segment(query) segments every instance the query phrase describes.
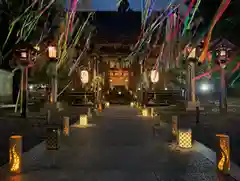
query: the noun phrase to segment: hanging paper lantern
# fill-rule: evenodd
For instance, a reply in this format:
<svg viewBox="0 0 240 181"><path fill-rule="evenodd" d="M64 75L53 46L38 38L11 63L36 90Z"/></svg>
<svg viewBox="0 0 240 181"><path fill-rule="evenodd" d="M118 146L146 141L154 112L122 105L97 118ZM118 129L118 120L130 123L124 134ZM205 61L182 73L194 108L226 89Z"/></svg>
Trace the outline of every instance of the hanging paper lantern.
<svg viewBox="0 0 240 181"><path fill-rule="evenodd" d="M88 71L84 70L82 70L81 73L81 80L83 84L84 84L88 83L89 79L89 76Z"/></svg>
<svg viewBox="0 0 240 181"><path fill-rule="evenodd" d="M158 82L159 80L159 72L156 70L152 70L150 76L151 78L151 82L154 83Z"/></svg>

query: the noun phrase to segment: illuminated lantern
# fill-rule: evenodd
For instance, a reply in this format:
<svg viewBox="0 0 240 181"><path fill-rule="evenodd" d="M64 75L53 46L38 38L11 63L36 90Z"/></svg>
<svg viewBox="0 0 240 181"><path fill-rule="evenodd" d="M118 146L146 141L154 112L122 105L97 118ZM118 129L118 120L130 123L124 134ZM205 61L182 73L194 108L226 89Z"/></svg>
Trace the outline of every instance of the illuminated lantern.
<svg viewBox="0 0 240 181"><path fill-rule="evenodd" d="M84 70L82 70L81 73L81 80L83 84L84 84L88 83L89 79L89 76L88 71Z"/></svg>
<svg viewBox="0 0 240 181"><path fill-rule="evenodd" d="M152 84L153 83L157 83L159 80L159 72L156 70L152 70L150 76Z"/></svg>
<svg viewBox="0 0 240 181"><path fill-rule="evenodd" d="M48 49L48 54L49 58L54 59L58 58L57 57L57 51L55 46L49 46Z"/></svg>
<svg viewBox="0 0 240 181"><path fill-rule="evenodd" d="M98 112L102 112L102 104L100 104L102 103L98 104Z"/></svg>
<svg viewBox="0 0 240 181"><path fill-rule="evenodd" d="M175 136L177 136L178 130L178 117L176 116L172 116L172 134Z"/></svg>
<svg viewBox="0 0 240 181"><path fill-rule="evenodd" d="M11 173L21 173L22 165L22 136L16 135L10 137L10 141L9 156L9 169Z"/></svg>
<svg viewBox="0 0 240 181"><path fill-rule="evenodd" d="M230 145L229 136L222 134L218 134L215 136L219 137L219 151L217 151L217 169L223 173L225 174L229 174L230 168Z"/></svg>
<svg viewBox="0 0 240 181"><path fill-rule="evenodd" d="M108 103L107 101L105 104L105 107L109 107L110 105L109 101Z"/></svg>
<svg viewBox="0 0 240 181"><path fill-rule="evenodd" d="M147 117L148 115L148 109L147 108L143 108L142 111L142 116Z"/></svg>
<svg viewBox="0 0 240 181"><path fill-rule="evenodd" d="M134 102L131 102L130 105L132 107L136 106L135 105Z"/></svg>
<svg viewBox="0 0 240 181"><path fill-rule="evenodd" d="M178 143L180 148L191 148L192 146L192 133L191 129L188 130L180 129L178 133Z"/></svg>
<svg viewBox="0 0 240 181"><path fill-rule="evenodd" d="M69 136L69 131L70 133L69 126L70 128L69 123L69 117L64 117L63 124L63 133L65 136Z"/></svg>
<svg viewBox="0 0 240 181"><path fill-rule="evenodd" d="M87 126L88 124L88 119L87 115L80 115L79 125L82 126Z"/></svg>
<svg viewBox="0 0 240 181"><path fill-rule="evenodd" d="M150 108L150 113L151 117L154 117L154 108Z"/></svg>

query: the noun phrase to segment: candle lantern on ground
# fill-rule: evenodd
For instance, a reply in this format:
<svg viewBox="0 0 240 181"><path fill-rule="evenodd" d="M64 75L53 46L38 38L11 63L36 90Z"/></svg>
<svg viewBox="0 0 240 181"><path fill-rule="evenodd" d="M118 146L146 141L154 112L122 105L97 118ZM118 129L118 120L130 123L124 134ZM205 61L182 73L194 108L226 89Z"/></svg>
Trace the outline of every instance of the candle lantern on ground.
<svg viewBox="0 0 240 181"><path fill-rule="evenodd" d="M179 129L178 134L178 143L180 148L191 148L192 146L192 133L191 129Z"/></svg>
<svg viewBox="0 0 240 181"><path fill-rule="evenodd" d="M10 137L10 141L9 146L10 144L9 153L9 171L12 173L21 173L22 169L22 136L16 135Z"/></svg>

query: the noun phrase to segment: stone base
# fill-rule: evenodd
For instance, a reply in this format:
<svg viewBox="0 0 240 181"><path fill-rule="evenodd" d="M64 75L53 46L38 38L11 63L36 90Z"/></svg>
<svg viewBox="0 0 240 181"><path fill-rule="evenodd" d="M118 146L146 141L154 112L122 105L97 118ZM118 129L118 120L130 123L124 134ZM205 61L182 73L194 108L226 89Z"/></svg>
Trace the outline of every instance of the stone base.
<svg viewBox="0 0 240 181"><path fill-rule="evenodd" d="M204 110L204 108L200 106L200 102L199 101L197 102L188 101L186 107L186 111L196 111L196 107L199 106L199 110L202 111Z"/></svg>

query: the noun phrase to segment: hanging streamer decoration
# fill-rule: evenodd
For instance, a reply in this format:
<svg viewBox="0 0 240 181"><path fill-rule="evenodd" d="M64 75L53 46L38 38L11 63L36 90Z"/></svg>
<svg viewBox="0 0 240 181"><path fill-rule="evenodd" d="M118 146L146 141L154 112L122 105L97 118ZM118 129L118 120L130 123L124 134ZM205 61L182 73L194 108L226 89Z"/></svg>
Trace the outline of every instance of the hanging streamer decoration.
<svg viewBox="0 0 240 181"><path fill-rule="evenodd" d="M209 45L212 35L213 30L216 24L219 20L229 5L231 1L232 0L222 0L222 2L215 16L211 25L208 33L205 39L204 43L204 47L201 55L199 59L201 61L199 62L204 62L205 58L206 60Z"/></svg>

